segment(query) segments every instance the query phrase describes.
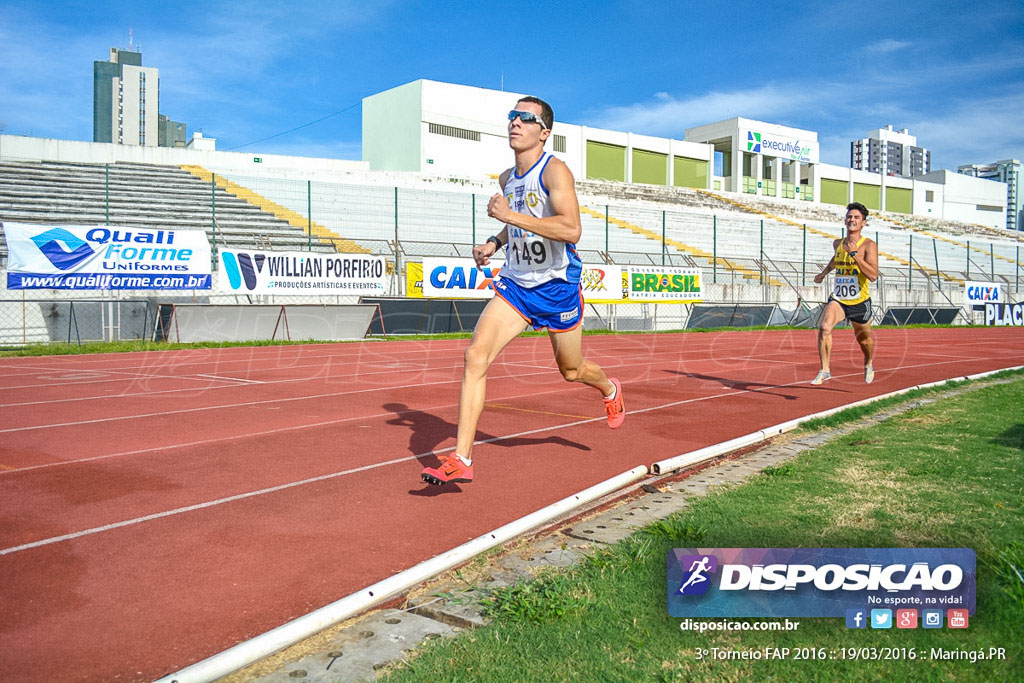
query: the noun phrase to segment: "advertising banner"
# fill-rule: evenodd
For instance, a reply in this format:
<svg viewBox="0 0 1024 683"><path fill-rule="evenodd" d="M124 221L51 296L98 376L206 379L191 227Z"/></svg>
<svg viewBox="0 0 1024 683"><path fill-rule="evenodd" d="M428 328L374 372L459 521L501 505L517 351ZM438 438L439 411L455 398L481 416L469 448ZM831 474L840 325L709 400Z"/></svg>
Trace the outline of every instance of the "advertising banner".
<svg viewBox="0 0 1024 683"><path fill-rule="evenodd" d="M741 148L750 153L782 158L788 160L811 164L817 164L819 160L819 152L817 143L785 136L750 130L740 130ZM741 146L745 143L745 147Z"/></svg>
<svg viewBox="0 0 1024 683"><path fill-rule="evenodd" d="M1024 326L1024 303L1008 304L999 304L985 303L985 324L988 326Z"/></svg>
<svg viewBox="0 0 1024 683"><path fill-rule="evenodd" d="M504 261L492 259L489 265L478 269L473 258L424 258L422 284L424 297L451 298L491 298L493 294L492 278L499 273Z"/></svg>
<svg viewBox="0 0 1024 683"><path fill-rule="evenodd" d="M980 307L988 303L999 304L1003 304L1007 303L1006 295L1003 283L968 281L965 284L965 295L968 305Z"/></svg>
<svg viewBox="0 0 1024 683"><path fill-rule="evenodd" d="M199 230L171 230L100 226L37 225L3 222L9 252L7 280L8 289L119 290L175 290L210 289L212 280L210 250L205 233Z"/></svg>
<svg viewBox="0 0 1024 683"><path fill-rule="evenodd" d="M220 266L218 280L219 289L223 291L262 294L323 294L382 295L387 291L386 257L361 254L327 254L307 252L270 252L224 249L219 252Z"/></svg>
<svg viewBox="0 0 1024 683"><path fill-rule="evenodd" d="M406 276L406 289L405 294L407 298L423 298L423 263L417 262L408 262L405 264Z"/></svg>
<svg viewBox="0 0 1024 683"><path fill-rule="evenodd" d="M584 264L580 283L586 301L590 303L619 303L632 302L685 303L702 301L700 269L662 266L620 266ZM416 284L422 283L423 296L442 298L490 298L493 294L492 279L498 276L505 262L496 260L479 270L472 258L424 258L421 275L412 270L413 263L407 267L407 290L411 297Z"/></svg>
<svg viewBox="0 0 1024 683"><path fill-rule="evenodd" d="M592 266L584 265L580 283L583 291L585 301L592 303L620 303L625 301L622 286L622 267L609 265Z"/></svg>
<svg viewBox="0 0 1024 683"><path fill-rule="evenodd" d="M682 268L666 266L623 266L622 285L624 299L628 301L687 303L704 301L701 290L701 270L696 268Z"/></svg>
<svg viewBox="0 0 1024 683"><path fill-rule="evenodd" d="M678 548L669 551L667 561L667 590L668 612L672 617L843 617L854 612L861 614L862 624L867 625L867 614L883 616L895 608L961 610L973 616L976 602L976 552L968 548Z"/></svg>

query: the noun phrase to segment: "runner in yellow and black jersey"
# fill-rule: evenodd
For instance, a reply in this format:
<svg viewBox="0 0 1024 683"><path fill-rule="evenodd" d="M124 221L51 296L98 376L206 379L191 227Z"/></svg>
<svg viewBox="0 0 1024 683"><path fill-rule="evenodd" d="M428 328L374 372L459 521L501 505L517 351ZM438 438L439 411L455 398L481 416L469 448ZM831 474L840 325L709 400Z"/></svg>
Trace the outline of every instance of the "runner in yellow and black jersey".
<svg viewBox="0 0 1024 683"><path fill-rule="evenodd" d="M836 270L832 292L827 303L818 333L818 347L821 365L818 375L811 381L811 385L819 385L831 378L830 367L830 358L832 346L832 331L835 325L844 319L850 320L865 358L864 377L866 384L874 380L873 358L874 354L874 340L871 330L872 311L869 284L878 278L878 254L876 242L860 234L867 223L868 210L862 203L855 202L848 205L845 219L846 237L834 241L834 255L823 271L814 277L814 282L820 284L831 270Z"/></svg>

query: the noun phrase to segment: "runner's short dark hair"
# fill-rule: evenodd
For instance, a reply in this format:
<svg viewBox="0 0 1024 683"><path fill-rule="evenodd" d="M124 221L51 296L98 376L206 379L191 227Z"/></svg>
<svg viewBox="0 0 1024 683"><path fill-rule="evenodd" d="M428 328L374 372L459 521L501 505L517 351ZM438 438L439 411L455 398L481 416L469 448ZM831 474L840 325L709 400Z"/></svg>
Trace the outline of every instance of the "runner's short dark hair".
<svg viewBox="0 0 1024 683"><path fill-rule="evenodd" d="M865 220L868 219L869 211L865 205L859 202L852 202L846 206L846 211L855 210L860 212Z"/></svg>
<svg viewBox="0 0 1024 683"><path fill-rule="evenodd" d="M550 105L540 98L533 96L525 96L516 101L519 102L527 102L536 104L540 106L542 111L540 117L546 129L550 129L553 127L554 119L553 111Z"/></svg>

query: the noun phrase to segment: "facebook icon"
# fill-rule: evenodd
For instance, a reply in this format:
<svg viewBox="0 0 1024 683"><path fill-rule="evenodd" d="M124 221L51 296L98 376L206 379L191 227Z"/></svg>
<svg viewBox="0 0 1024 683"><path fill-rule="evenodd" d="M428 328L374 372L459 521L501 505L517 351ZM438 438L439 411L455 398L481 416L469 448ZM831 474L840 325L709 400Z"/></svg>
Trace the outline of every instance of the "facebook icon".
<svg viewBox="0 0 1024 683"><path fill-rule="evenodd" d="M847 628L863 629L867 627L866 609L846 609L846 624Z"/></svg>

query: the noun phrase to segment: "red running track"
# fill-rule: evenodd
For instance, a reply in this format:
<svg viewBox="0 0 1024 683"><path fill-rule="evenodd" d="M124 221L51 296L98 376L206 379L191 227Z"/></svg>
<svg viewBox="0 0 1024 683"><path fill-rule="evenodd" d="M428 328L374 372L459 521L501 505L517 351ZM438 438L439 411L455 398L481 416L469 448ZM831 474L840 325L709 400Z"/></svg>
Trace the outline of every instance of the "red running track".
<svg viewBox="0 0 1024 683"><path fill-rule="evenodd" d="M151 680L210 656L630 468L740 436L766 426L907 386L1024 364L1024 330L1012 328L877 330L876 382L863 384L860 353L849 330L836 331L831 383L808 386L817 369L814 330L586 337L586 354L622 380L628 416L621 430L608 430L596 391L560 379L546 338L519 338L503 353L491 372L475 457L477 482L431 488L419 482L420 469L454 446L462 352L467 340L389 342L0 359L0 666L4 681L80 681Z"/></svg>

